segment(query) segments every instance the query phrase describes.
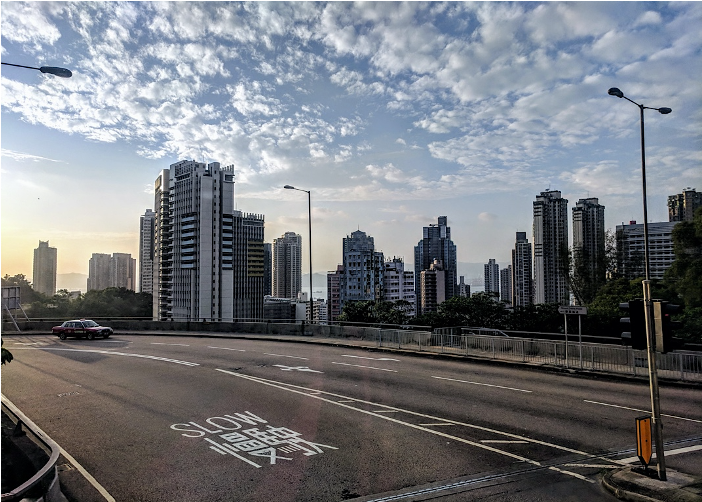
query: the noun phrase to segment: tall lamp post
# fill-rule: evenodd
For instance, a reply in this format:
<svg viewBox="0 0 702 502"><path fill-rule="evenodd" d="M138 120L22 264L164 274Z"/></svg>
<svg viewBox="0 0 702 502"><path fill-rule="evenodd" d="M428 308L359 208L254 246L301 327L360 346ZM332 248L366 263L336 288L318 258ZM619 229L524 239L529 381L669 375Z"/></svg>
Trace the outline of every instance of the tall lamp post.
<svg viewBox="0 0 702 502"><path fill-rule="evenodd" d="M310 279L309 316L310 325L313 320L313 282L312 259L312 250L311 227L311 191L297 188L293 186L289 185L285 185L284 188L294 190L301 191L307 193L308 197L308 225L309 247L309 269Z"/></svg>
<svg viewBox="0 0 702 502"><path fill-rule="evenodd" d="M14 64L2 62L1 64L11 66L24 68L37 70L43 73L47 73L55 75L64 78L68 78L72 76L72 72L68 69L57 67L49 67L45 66L39 67L34 67Z"/></svg>
<svg viewBox="0 0 702 502"><path fill-rule="evenodd" d="M672 110L666 107L657 108L644 106L626 97L619 88L609 88L608 94L619 98L623 98L639 107L640 113L641 158L642 172L643 215L645 278L643 282L643 290L645 321L645 329L647 341L648 363L653 423L656 446L657 466L659 480L666 481L666 475L662 429L662 424L660 416L660 406L657 376L656 358L652 328L653 318L651 306L650 273L647 204L646 186L645 163L644 116L644 109L655 110L662 114L669 114Z"/></svg>

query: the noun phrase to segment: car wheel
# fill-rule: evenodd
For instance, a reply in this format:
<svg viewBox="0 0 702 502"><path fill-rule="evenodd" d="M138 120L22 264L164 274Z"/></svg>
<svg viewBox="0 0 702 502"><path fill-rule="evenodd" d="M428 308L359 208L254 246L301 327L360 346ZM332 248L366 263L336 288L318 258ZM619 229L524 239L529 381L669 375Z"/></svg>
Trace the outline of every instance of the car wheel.
<svg viewBox="0 0 702 502"><path fill-rule="evenodd" d="M105 332L103 335L104 340L105 339L109 338L110 334L109 332Z"/></svg>
<svg viewBox="0 0 702 502"><path fill-rule="evenodd" d="M59 334L59 338L62 340L66 340L67 337L65 333L63 332L62 332Z"/></svg>
<svg viewBox="0 0 702 502"><path fill-rule="evenodd" d="M93 340L94 338L94 333L90 332L87 335L87 339L89 340Z"/></svg>

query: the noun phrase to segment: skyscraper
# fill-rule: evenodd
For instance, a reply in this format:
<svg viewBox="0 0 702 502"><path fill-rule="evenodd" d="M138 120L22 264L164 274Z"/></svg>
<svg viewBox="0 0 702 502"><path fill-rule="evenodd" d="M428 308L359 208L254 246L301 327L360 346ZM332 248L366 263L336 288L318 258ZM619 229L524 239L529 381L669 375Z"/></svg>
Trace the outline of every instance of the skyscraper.
<svg viewBox="0 0 702 502"><path fill-rule="evenodd" d="M263 318L264 258L264 215L246 214L234 209L234 166L221 167L217 161L208 164L185 160L174 164L162 171L155 183L156 226L155 231L155 261L154 318L160 320L218 320L231 321L237 319Z"/></svg>
<svg viewBox="0 0 702 502"><path fill-rule="evenodd" d="M87 290L103 290L111 286L111 271L110 269L111 255L103 253L93 253L89 261L89 275L87 281Z"/></svg>
<svg viewBox="0 0 702 502"><path fill-rule="evenodd" d="M272 296L272 243L264 243L264 296Z"/></svg>
<svg viewBox="0 0 702 502"><path fill-rule="evenodd" d="M279 298L297 298L298 294L301 290L302 280L302 237L294 232L286 232L282 237L274 239L272 249L272 296Z"/></svg>
<svg viewBox="0 0 702 502"><path fill-rule="evenodd" d="M420 274L420 290L421 302L419 312L421 314L432 312L438 311L438 306L446 300L445 294L446 290L445 284L447 275L440 260L436 258L428 270L423 270Z"/></svg>
<svg viewBox="0 0 702 502"><path fill-rule="evenodd" d="M568 227L567 199L562 199L560 191L550 190L541 193L533 204L534 276L534 303L557 303L565 305L569 304L569 293L567 281Z"/></svg>
<svg viewBox="0 0 702 502"><path fill-rule="evenodd" d="M136 259L132 258L131 254L123 253L113 253L113 254L110 260L110 287L123 288L134 291L135 290L136 276Z"/></svg>
<svg viewBox="0 0 702 502"><path fill-rule="evenodd" d="M32 286L35 291L48 296L53 296L56 292L57 262L57 248L49 247L49 242L39 241L39 246L34 251Z"/></svg>
<svg viewBox="0 0 702 502"><path fill-rule="evenodd" d="M150 209L146 209L145 214L140 217L139 263L139 269L138 288L139 292L153 294L153 287L154 237L154 233L156 213Z"/></svg>
<svg viewBox="0 0 702 502"><path fill-rule="evenodd" d="M698 193L694 188L684 188L681 194L672 195L668 197L669 220L670 222L685 221L692 221L695 211L702 206L702 193Z"/></svg>
<svg viewBox="0 0 702 502"><path fill-rule="evenodd" d="M457 294L457 266L456 247L451 238L450 227L447 226L447 216L438 216L438 224L431 224L427 227L423 227L423 238L414 249L415 283L415 290L417 294L417 309L419 313L422 302L421 293L421 271L430 270L435 260L439 260L445 273L444 290L443 298L449 299Z"/></svg>
<svg viewBox="0 0 702 502"><path fill-rule="evenodd" d="M495 259L489 259L488 263L484 265L484 291L486 292L499 294L500 288L500 273L499 264L495 263Z"/></svg>
<svg viewBox="0 0 702 502"><path fill-rule="evenodd" d="M123 253L115 253L112 255L101 253L93 253L89 263L89 275L87 283L87 290L101 290L112 287L121 288L125 288L133 291L135 287L136 263L136 259L132 259L131 254Z"/></svg>
<svg viewBox="0 0 702 502"><path fill-rule="evenodd" d="M384 258L383 253L375 250L373 237L369 236L363 231L358 230L343 239L343 268L341 272L339 288L339 307L342 312L345 304L351 301L380 300L383 294L383 284Z"/></svg>
<svg viewBox="0 0 702 502"><path fill-rule="evenodd" d="M413 317L416 313L416 296L415 289L414 272L409 270L405 270L402 258L393 257L393 259L386 261L384 265L383 286L383 300L395 302L401 300L407 301L411 304L411 308L405 313L409 316Z"/></svg>
<svg viewBox="0 0 702 502"><path fill-rule="evenodd" d="M508 265L508 266L500 271L500 300L503 302L511 305L512 299L512 265Z"/></svg>
<svg viewBox="0 0 702 502"><path fill-rule="evenodd" d="M644 242L643 224L637 224L634 220L628 225L616 225L617 260L617 270L624 277L628 279L645 278ZM650 279L663 279L665 271L670 267L675 259L674 247L672 235L674 227L680 222L675 221L671 222L657 222L648 224L648 239L650 274Z"/></svg>
<svg viewBox="0 0 702 502"><path fill-rule="evenodd" d="M605 250L605 220L604 215L605 207L599 204L598 198L579 199L576 205L572 210L573 224L573 258L576 265L576 273L584 275L589 284L596 286L604 283L606 277Z"/></svg>
<svg viewBox="0 0 702 502"><path fill-rule="evenodd" d="M526 232L516 232L516 238L515 247L512 251L512 298L511 302L513 307L523 307L534 303L533 299L532 264L532 245L527 241Z"/></svg>

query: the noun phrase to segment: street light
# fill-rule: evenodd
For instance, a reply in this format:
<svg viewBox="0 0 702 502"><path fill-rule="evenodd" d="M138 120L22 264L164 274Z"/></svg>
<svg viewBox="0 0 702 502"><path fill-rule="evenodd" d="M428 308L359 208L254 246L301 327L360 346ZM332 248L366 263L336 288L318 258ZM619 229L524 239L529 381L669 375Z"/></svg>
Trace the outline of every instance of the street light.
<svg viewBox="0 0 702 502"><path fill-rule="evenodd" d="M638 103L626 97L620 89L613 87L608 90L608 94L619 98L623 98L639 107L640 113L640 125L641 147L643 210L645 279L643 283L643 288L645 323L645 327L647 343L649 377L656 450L658 475L660 480L666 481L666 476L662 430L662 425L660 417L660 406L657 376L656 357L654 349L652 325L653 321L650 282L650 272L647 203L645 165L644 114L645 109L655 110L664 115L672 112L671 108L664 107L658 108L648 107Z"/></svg>
<svg viewBox="0 0 702 502"><path fill-rule="evenodd" d="M313 282L312 259L312 250L311 227L311 191L297 188L293 186L289 185L285 185L284 188L299 191L306 192L308 196L308 219L309 253L309 263L310 285L310 292L309 303L310 309L309 318L310 324L312 324L313 318Z"/></svg>
<svg viewBox="0 0 702 502"><path fill-rule="evenodd" d="M66 68L42 66L43 67L34 67L1 62L3 63L1 64L11 66L25 68L38 70L43 73L47 73L55 75L64 78L69 78L72 76L72 72Z"/></svg>

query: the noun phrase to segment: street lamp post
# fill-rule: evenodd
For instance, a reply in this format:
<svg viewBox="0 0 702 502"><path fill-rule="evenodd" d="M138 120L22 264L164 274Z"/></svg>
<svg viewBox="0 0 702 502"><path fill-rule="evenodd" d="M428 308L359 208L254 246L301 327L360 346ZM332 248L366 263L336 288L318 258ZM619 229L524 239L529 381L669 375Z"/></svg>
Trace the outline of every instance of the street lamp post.
<svg viewBox="0 0 702 502"><path fill-rule="evenodd" d="M640 124L642 179L644 247L645 277L643 284L643 290L645 321L645 329L647 341L648 363L653 423L656 446L657 466L659 480L666 481L666 475L662 429L662 424L660 416L660 403L657 376L656 357L653 339L654 334L652 328L653 318L651 306L650 271L648 228L645 161L644 116L644 109L655 110L662 114L669 114L672 110L666 107L656 108L644 106L626 97L619 88L609 88L608 94L619 98L623 98L639 107L640 113Z"/></svg>
<svg viewBox="0 0 702 502"><path fill-rule="evenodd" d="M37 70L43 73L47 73L55 75L64 78L69 78L72 76L72 72L68 69L57 67L49 67L45 66L39 67L34 67L14 64L2 62L1 64L11 66L24 68Z"/></svg>
<svg viewBox="0 0 702 502"><path fill-rule="evenodd" d="M301 191L307 193L308 197L308 226L309 248L309 263L310 285L309 310L309 320L311 325L313 318L313 281L312 258L312 250L311 227L311 191L297 188L290 185L285 185L284 188L294 190Z"/></svg>

